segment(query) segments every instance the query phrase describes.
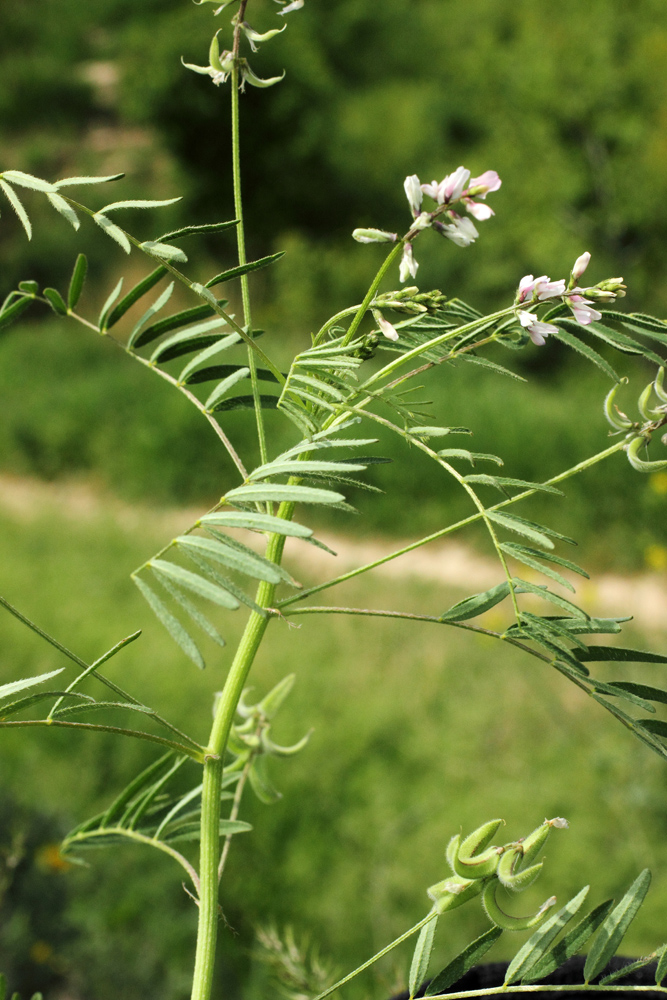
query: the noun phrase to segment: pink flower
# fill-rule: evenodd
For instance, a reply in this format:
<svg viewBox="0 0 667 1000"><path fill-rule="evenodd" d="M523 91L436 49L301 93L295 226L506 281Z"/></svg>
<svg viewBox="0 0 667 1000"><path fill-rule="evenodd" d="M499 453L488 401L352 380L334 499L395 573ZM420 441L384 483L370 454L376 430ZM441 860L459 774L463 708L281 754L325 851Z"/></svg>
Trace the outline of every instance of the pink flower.
<svg viewBox="0 0 667 1000"><path fill-rule="evenodd" d="M572 277L576 283L585 271L589 263L591 256L590 252L585 252L578 257L572 269Z"/></svg>
<svg viewBox="0 0 667 1000"><path fill-rule="evenodd" d="M405 282L409 276L416 278L417 271L419 266L418 262L414 259L412 247L411 243L406 243L404 247L400 267L399 276L401 283Z"/></svg>
<svg viewBox="0 0 667 1000"><path fill-rule="evenodd" d="M532 295L535 283L534 275L526 275L520 280L516 301L519 303L524 302L528 297ZM547 279L543 276L543 279L536 279L539 280Z"/></svg>
<svg viewBox="0 0 667 1000"><path fill-rule="evenodd" d="M534 288L534 294L537 294L538 301L543 301L552 298L559 297L565 293L565 282L563 278L553 282L545 276L536 280Z"/></svg>
<svg viewBox="0 0 667 1000"><path fill-rule="evenodd" d="M602 318L602 314L591 307L591 301L578 294L571 294L566 297L567 303L570 307L574 315L575 320L582 325L588 325L594 321L598 321Z"/></svg>
<svg viewBox="0 0 667 1000"><path fill-rule="evenodd" d="M469 185L469 192L474 193L474 197L478 197L485 199L487 193L497 191L501 186L502 182L496 171L490 170L475 178L471 178ZM479 188L483 188L486 190L475 190Z"/></svg>
<svg viewBox="0 0 667 1000"><path fill-rule="evenodd" d="M489 206L478 203L468 198L463 198L467 211L475 218L479 221L485 221L495 214Z"/></svg>
<svg viewBox="0 0 667 1000"><path fill-rule="evenodd" d="M430 184L421 185L421 190L439 204L443 204L458 200L462 193L470 176L470 171L461 166L451 174L446 176L440 183L434 181Z"/></svg>
<svg viewBox="0 0 667 1000"><path fill-rule="evenodd" d="M520 323L527 331L533 343L539 346L543 346L548 335L557 332L557 328L553 325L538 320L534 314L526 310L519 310L517 314Z"/></svg>

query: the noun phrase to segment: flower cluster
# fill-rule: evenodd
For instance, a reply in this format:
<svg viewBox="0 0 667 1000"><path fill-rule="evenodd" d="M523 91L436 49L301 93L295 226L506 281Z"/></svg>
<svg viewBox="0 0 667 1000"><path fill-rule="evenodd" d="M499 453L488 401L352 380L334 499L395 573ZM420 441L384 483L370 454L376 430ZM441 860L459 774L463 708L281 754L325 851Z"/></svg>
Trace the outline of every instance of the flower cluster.
<svg viewBox="0 0 667 1000"><path fill-rule="evenodd" d="M585 252L577 258L572 269L567 287L564 279L553 281L545 275L536 278L532 275L526 275L520 281L514 305L536 305L549 300L559 299L571 309L575 321L584 326L602 319L602 314L593 307L594 302L610 302L625 295L625 286L621 277L608 279L588 288L579 287L578 282L588 266L591 256L589 252ZM537 346L544 345L546 336L557 332L557 327L549 323L540 321L532 311L525 309L517 309L517 318Z"/></svg>
<svg viewBox="0 0 667 1000"><path fill-rule="evenodd" d="M432 228L459 246L467 247L480 235L472 221L451 208L456 203L461 203L467 212L478 221L485 221L495 214L489 206L483 203L487 194L498 190L502 183L496 171L489 170L475 178L470 178L470 171L461 166L440 182L434 181L429 184L422 184L416 174L408 176L403 184L413 217L413 223L409 232L403 239L403 251L400 267L400 280L403 284L409 277L415 278L419 265L414 257L412 241L423 229ZM376 229L355 229L352 234L354 239L361 243L394 242L398 240L398 234ZM433 211L422 211L424 194L437 204ZM447 222L441 221L440 216L447 218Z"/></svg>

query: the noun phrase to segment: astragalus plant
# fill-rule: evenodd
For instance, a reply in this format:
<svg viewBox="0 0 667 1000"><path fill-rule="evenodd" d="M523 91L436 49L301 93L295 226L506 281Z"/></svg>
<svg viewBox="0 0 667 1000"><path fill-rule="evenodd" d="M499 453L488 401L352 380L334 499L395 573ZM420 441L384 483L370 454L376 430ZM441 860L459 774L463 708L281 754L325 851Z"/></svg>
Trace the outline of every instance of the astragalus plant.
<svg viewBox="0 0 667 1000"><path fill-rule="evenodd" d="M521 276L498 310L486 316L453 295L414 284L422 254L463 253L494 214L490 202L502 179L485 164L454 168L439 182L408 176L405 233L362 227L351 234L362 243L386 243L387 256L362 301L341 309L303 342L286 372L276 362L272 330L261 336L252 324L252 273L277 261L281 254L247 261L241 177L240 111L244 88L277 86L283 77L261 78L252 67L256 50L289 27L305 0L274 4L255 0L199 0L203 16L234 17L213 35L207 63L183 61L173 72L195 72L231 99L235 218L217 223L196 223L142 242L119 220L178 200L111 200L97 208L73 198L74 191L92 189L93 201L117 177L71 177L48 181L11 168L0 175L3 194L31 237L31 223L21 198L43 199L77 231L91 220L110 237L109 254L125 253L147 263L146 277L127 290L121 278L96 317L85 307L86 256L77 254L69 287L63 292L26 280L6 296L0 315L3 328L37 303L104 338L188 399L215 433L237 471L234 480L220 483L220 500L134 571L132 580L187 659L204 668L197 632L223 647L226 613L245 615L245 630L231 661L220 651L212 676L213 724L204 745L106 676L105 663L141 634L132 634L88 664L2 598L3 606L60 651L69 663L50 673L11 681L0 688L0 726L97 730L155 743L156 759L99 815L80 824L65 840L63 851L75 857L87 847L129 841L161 850L186 873L199 921L192 986L193 1000L219 996L213 974L231 837L251 829L241 817L247 787L264 802L275 798L266 768L267 757L295 754L308 739L286 748L274 742L270 727L294 680L291 675L253 705L245 692L255 656L277 620L326 614L409 619L484 635L551 666L652 751L667 758L667 726L654 707L667 703L667 691L622 679L605 683L594 676L599 661L667 663L667 657L596 641L619 632L624 618L596 618L574 602L572 577L588 574L562 553L571 540L522 513L534 493L560 495L559 484L598 463L624 456L639 473L666 468L667 391L663 377L667 322L617 309L624 281L615 277L589 282L590 253L582 252L564 278ZM436 924L458 906L479 897L491 927L430 981L429 996L447 990L505 932L534 929L508 967L505 992L549 989L538 982L592 940L580 988L609 989L615 973L595 985L645 896L651 875L643 871L620 902L599 904L561 938L557 936L583 907L587 887L558 910L552 897L527 918L509 915L503 893L526 889L540 874L542 849L550 830L568 825L560 816L539 823L532 833L503 843L498 818L463 836L453 803L447 861L450 872L429 889L426 917L339 983L327 985L324 967L299 972L298 949L264 931L292 984L323 998L411 935L418 936L408 984L412 996L426 978ZM471 450L468 427L439 425L416 397L420 375L435 368L445 387L464 362L480 366L480 377L521 377L498 361L499 350L539 352L547 337L559 340L597 367L612 384L601 407L611 427L609 447L544 482L523 481L502 470L502 457ZM433 462L433 476L452 477L469 498L470 514L381 558L316 585L304 587L282 564L286 538L323 548L307 523L311 506L348 510L356 489L374 489L363 474L386 459L374 453L377 428L400 437L406 464L419 453ZM366 608L318 605L315 596L411 551L480 522L498 561L498 584L447 609L428 607L421 613L374 609L370 582ZM215 233L237 245L238 264L201 282L188 278L190 246ZM609 348L642 359L653 371L635 404L630 389L622 390L628 415L616 406L616 392L627 380L611 365ZM226 414L245 409L254 425L260 460L254 467L232 438ZM268 409L282 417L292 443L277 450L265 419ZM239 311L233 314L218 290L232 282L240 283ZM170 313L169 301L177 284L192 298L189 307ZM500 604L505 624L494 630L478 618ZM187 794L172 791L175 773L193 775ZM411 518L397 491L396 511L407 534ZM667 971L667 951L656 952L658 985ZM391 468L377 472L385 489L392 490ZM222 951L235 947L232 935L223 932ZM202 719L210 715L211 701L201 705ZM146 311L127 315L142 300ZM528 830L540 817L525 817Z"/></svg>

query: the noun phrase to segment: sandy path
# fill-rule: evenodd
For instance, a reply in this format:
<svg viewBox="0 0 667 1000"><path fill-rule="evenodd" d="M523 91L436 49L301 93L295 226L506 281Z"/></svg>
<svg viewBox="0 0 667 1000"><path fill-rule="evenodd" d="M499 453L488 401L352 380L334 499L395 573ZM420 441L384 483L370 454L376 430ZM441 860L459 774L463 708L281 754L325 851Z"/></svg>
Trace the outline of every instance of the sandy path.
<svg viewBox="0 0 667 1000"><path fill-rule="evenodd" d="M178 508L156 509L140 504L131 505L98 491L90 485L76 482L46 483L35 479L0 476L0 509L21 521L29 521L51 511L75 520L111 519L125 530L136 530L148 524L157 537L173 536L201 515L201 510ZM457 541L447 540L422 547L374 570L385 577L431 581L472 593L489 588L499 581L497 561L479 554ZM578 597L586 608L600 615L632 614L638 626L647 631L667 632L667 573L653 572L623 577L613 574L599 574L591 581L577 581ZM322 580L346 572L358 565L374 561L400 547L400 542L388 539L363 540L319 532L317 536L339 554L335 558L321 550L298 543L289 544L290 565L308 564L312 576Z"/></svg>

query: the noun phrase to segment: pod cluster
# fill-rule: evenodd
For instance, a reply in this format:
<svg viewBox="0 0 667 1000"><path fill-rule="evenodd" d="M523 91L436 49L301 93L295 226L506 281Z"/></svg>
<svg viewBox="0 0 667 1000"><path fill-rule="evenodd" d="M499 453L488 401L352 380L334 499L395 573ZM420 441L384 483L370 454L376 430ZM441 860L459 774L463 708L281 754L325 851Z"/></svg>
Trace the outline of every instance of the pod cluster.
<svg viewBox="0 0 667 1000"><path fill-rule="evenodd" d="M498 903L497 894L499 886L517 893L525 890L538 878L544 863L537 860L547 840L552 828L567 828L567 821L558 817L544 822L524 838L502 845L493 845L493 840L504 821L496 818L484 824L463 839L459 833L451 839L447 847L446 856L453 875L427 889L438 915L457 907L480 894L485 911L492 923L505 930L525 930L537 926L556 901L555 896L546 900L535 913L525 917L517 917L506 913Z"/></svg>
<svg viewBox="0 0 667 1000"><path fill-rule="evenodd" d="M667 459L649 461L641 456L650 442L653 434L667 425L667 389L664 384L665 370L662 366L658 371L656 378L647 385L639 397L637 405L641 420L633 421L615 404L615 396L620 383L616 384L607 395L604 406L605 415L613 430L627 434L625 448L629 462L639 472L655 472L667 469ZM667 434L663 434L661 439L663 444L667 444Z"/></svg>

